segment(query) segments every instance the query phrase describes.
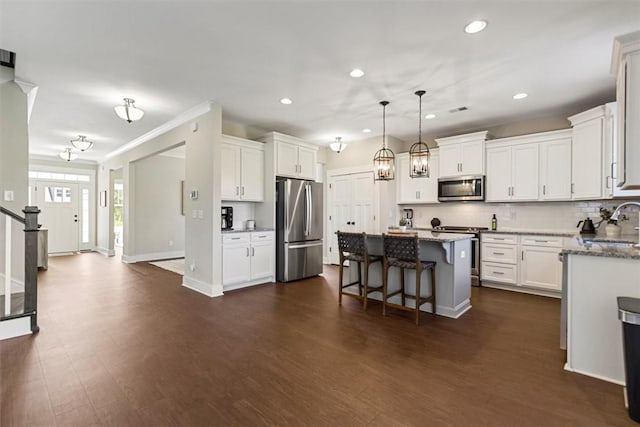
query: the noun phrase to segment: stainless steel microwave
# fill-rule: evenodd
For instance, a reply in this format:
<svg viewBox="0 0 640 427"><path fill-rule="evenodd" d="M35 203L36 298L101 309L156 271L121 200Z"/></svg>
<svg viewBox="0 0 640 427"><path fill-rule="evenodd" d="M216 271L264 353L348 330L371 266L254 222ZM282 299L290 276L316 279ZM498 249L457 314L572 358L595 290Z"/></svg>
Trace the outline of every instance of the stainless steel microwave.
<svg viewBox="0 0 640 427"><path fill-rule="evenodd" d="M484 176L480 175L474 175L472 176L466 176L443 178L438 178L438 200L442 202L453 201L482 201L485 199Z"/></svg>

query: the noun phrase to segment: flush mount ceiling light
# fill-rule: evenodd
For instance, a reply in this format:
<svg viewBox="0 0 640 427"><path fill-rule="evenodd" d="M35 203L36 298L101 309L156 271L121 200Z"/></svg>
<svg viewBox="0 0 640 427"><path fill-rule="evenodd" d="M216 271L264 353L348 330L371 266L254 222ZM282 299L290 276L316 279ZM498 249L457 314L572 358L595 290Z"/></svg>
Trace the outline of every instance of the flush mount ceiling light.
<svg viewBox="0 0 640 427"><path fill-rule="evenodd" d="M350 76L356 78L358 78L364 76L364 71L360 69L354 69L350 72Z"/></svg>
<svg viewBox="0 0 640 427"><path fill-rule="evenodd" d="M513 94L513 99L516 100L524 99L524 98L528 97L528 94L526 93L518 93L514 95Z"/></svg>
<svg viewBox="0 0 640 427"><path fill-rule="evenodd" d="M291 99L287 98L282 98L281 100L280 98L280 103L284 104L285 105L289 105L293 103L293 101Z"/></svg>
<svg viewBox="0 0 640 427"><path fill-rule="evenodd" d="M469 34L474 34L479 32L483 30L487 27L487 23L488 24L486 20L476 20L469 23L469 24L465 26L464 31Z"/></svg>
<svg viewBox="0 0 640 427"><path fill-rule="evenodd" d="M425 119L433 119L437 116L435 114L431 113L426 115L425 114Z"/></svg>
<svg viewBox="0 0 640 427"><path fill-rule="evenodd" d="M421 127L422 113L421 104L422 97L425 93L424 89L414 92L419 98L419 140L410 147L410 178L430 177L430 168L429 164L430 156L430 152L428 147L421 139Z"/></svg>
<svg viewBox="0 0 640 427"><path fill-rule="evenodd" d="M125 104L114 107L115 113L122 119L130 123L134 121L140 120L144 115L144 111L138 108L134 105L135 101L129 98L123 98Z"/></svg>
<svg viewBox="0 0 640 427"><path fill-rule="evenodd" d="M387 148L386 139L386 106L390 103L387 101L381 101L380 103L383 107L383 134L382 139L383 145L381 149L376 152L373 160L374 166L374 181L387 181L394 180L395 176L395 156L392 150Z"/></svg>
<svg viewBox="0 0 640 427"><path fill-rule="evenodd" d="M59 157L64 160L69 162L78 158L77 154L73 152L73 148L71 147L66 147L63 152L59 153Z"/></svg>
<svg viewBox="0 0 640 427"><path fill-rule="evenodd" d="M93 142L86 139L87 137L83 135L78 135L78 139L72 140L70 141L74 148L75 148L81 151L85 151L89 149L93 146Z"/></svg>
<svg viewBox="0 0 640 427"><path fill-rule="evenodd" d="M330 144L330 146L331 150L337 153L339 153L343 151L347 146L347 144L343 142L341 137L336 137L334 142Z"/></svg>
<svg viewBox="0 0 640 427"><path fill-rule="evenodd" d="M363 131L361 132L366 133L371 133L371 129L367 128L365 128L361 130Z"/></svg>

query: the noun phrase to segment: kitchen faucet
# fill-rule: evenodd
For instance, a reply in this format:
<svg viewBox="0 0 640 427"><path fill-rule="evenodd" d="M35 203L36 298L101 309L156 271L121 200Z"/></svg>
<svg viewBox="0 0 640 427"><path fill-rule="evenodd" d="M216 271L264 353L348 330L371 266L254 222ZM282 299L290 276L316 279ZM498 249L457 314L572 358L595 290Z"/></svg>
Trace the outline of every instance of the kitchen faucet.
<svg viewBox="0 0 640 427"><path fill-rule="evenodd" d="M619 206L618 206L611 216L611 219L617 221L619 218L621 209L632 205L640 207L640 201L631 201L620 204ZM639 227L637 228L639 231L639 241L638 243L633 245L633 247L638 248L640 248L640 214L639 217Z"/></svg>

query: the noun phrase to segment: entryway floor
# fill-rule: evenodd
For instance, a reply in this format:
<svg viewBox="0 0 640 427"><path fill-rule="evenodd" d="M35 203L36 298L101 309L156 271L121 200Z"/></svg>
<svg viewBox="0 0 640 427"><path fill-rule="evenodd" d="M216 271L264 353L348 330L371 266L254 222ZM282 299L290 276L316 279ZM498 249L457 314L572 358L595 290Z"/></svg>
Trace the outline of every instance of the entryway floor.
<svg viewBox="0 0 640 427"><path fill-rule="evenodd" d="M0 342L0 424L4 427L23 425L200 425L445 426L633 426L623 405L622 387L562 370L565 354L558 348L560 300L483 288L473 288L472 309L458 320L423 313L419 327L406 315L395 311L383 318L379 302L373 301L365 314L356 298L345 297L342 306L337 305L337 275L335 267L327 267L323 276L286 284L266 285L240 290L212 299L181 286L182 277L146 263L128 264L93 253L51 259L49 271L40 272L39 334Z"/></svg>

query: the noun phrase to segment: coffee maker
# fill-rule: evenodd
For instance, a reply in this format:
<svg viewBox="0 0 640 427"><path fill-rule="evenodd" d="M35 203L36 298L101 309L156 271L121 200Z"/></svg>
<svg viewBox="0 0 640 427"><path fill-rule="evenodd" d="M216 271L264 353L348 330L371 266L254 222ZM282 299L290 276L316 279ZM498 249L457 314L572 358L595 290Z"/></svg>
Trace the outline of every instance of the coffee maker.
<svg viewBox="0 0 640 427"><path fill-rule="evenodd" d="M222 206L221 209L221 229L224 230L232 230L233 228L233 207L227 206Z"/></svg>
<svg viewBox="0 0 640 427"><path fill-rule="evenodd" d="M413 223L413 209L404 209L404 217L407 228L412 228L414 224Z"/></svg>

